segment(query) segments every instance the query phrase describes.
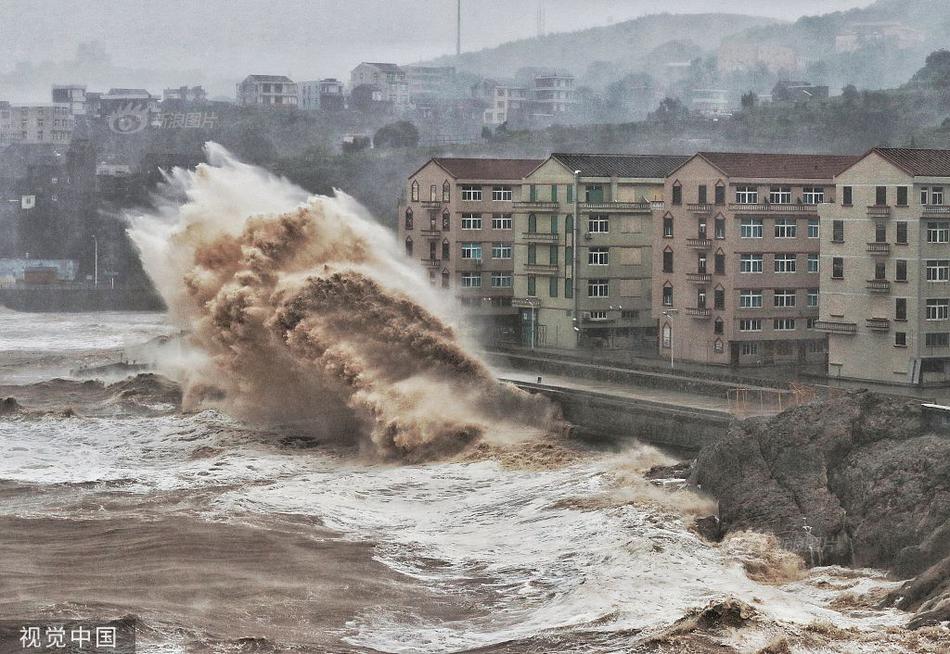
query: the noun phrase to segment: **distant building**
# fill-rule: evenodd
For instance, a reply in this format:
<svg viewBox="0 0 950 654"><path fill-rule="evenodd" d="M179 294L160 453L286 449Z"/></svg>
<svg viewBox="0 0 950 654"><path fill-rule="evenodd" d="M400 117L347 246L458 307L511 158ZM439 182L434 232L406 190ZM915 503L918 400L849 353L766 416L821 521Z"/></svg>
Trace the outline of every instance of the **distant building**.
<svg viewBox="0 0 950 654"><path fill-rule="evenodd" d="M163 101L170 101L193 102L205 102L207 99L207 94L201 85L192 87L184 86L176 88L166 88L163 92Z"/></svg>
<svg viewBox="0 0 950 654"><path fill-rule="evenodd" d="M85 115L87 111L86 87L83 85L52 85L51 97L53 104L69 104L72 115Z"/></svg>
<svg viewBox="0 0 950 654"><path fill-rule="evenodd" d="M559 73L555 72L536 76L534 82L533 97L535 112L547 116L555 116L571 111L578 102L575 86L575 77L568 73Z"/></svg>
<svg viewBox="0 0 950 654"><path fill-rule="evenodd" d="M691 109L695 112L703 116L711 118L723 117L731 115L730 91L722 89L694 89L692 92Z"/></svg>
<svg viewBox="0 0 950 654"><path fill-rule="evenodd" d="M360 84L352 88L350 95L350 108L360 111L375 113L382 113L391 112L393 108L393 104L389 101L385 99L384 91L377 85L373 84Z"/></svg>
<svg viewBox="0 0 950 654"><path fill-rule="evenodd" d="M443 98L452 97L455 93L456 68L450 67L404 66L404 70L408 84L410 102L414 103L419 99Z"/></svg>
<svg viewBox="0 0 950 654"><path fill-rule="evenodd" d="M829 96L829 87L822 85L814 85L808 82L802 81L795 81L781 80L775 86L772 91L771 98L772 102L784 102L807 101L818 99L827 99Z"/></svg>
<svg viewBox="0 0 950 654"><path fill-rule="evenodd" d="M514 82L503 82L487 79L472 86L472 97L486 103L484 110L482 122L486 125L496 126L510 121L514 122L525 117L529 104L529 89Z"/></svg>
<svg viewBox="0 0 950 654"><path fill-rule="evenodd" d="M310 111L320 110L327 111L337 111L345 108L344 84L333 77L321 80L306 81L298 83L299 100L298 107L303 110Z"/></svg>
<svg viewBox="0 0 950 654"><path fill-rule="evenodd" d="M805 58L800 56L791 48L779 45L726 41L720 47L717 54L717 61L719 72L726 73L753 70L761 65L773 72L785 71L790 72L799 71L805 68Z"/></svg>
<svg viewBox="0 0 950 654"><path fill-rule="evenodd" d="M237 104L241 106L259 106L283 108L296 108L298 104L298 91L297 84L289 78L281 75L248 75L243 81L236 86L236 92Z"/></svg>
<svg viewBox="0 0 950 654"><path fill-rule="evenodd" d="M0 144L20 143L25 144L42 144L65 145L70 142L75 122L69 103L38 104L16 104L0 103Z"/></svg>
<svg viewBox="0 0 950 654"><path fill-rule="evenodd" d="M18 258L0 258L0 284L6 285L12 282L28 283L31 277L40 272L46 283L58 281L74 281L78 273L78 262L70 259L40 259Z"/></svg>
<svg viewBox="0 0 950 654"><path fill-rule="evenodd" d="M298 93L298 108L305 111L314 111L320 109L320 83L316 80L311 80L307 81L302 81L297 83Z"/></svg>
<svg viewBox="0 0 950 654"><path fill-rule="evenodd" d="M396 112L405 112L410 107L410 98L409 85L406 72L394 63L377 63L363 62L351 71L351 89L363 85L372 85L378 87L383 96L383 101L391 103Z"/></svg>
<svg viewBox="0 0 950 654"><path fill-rule="evenodd" d="M851 52L868 47L878 47L885 44L892 44L901 49L911 48L921 44L925 41L926 35L921 31L896 22L869 22L849 24L848 28L835 36L835 50L840 53Z"/></svg>

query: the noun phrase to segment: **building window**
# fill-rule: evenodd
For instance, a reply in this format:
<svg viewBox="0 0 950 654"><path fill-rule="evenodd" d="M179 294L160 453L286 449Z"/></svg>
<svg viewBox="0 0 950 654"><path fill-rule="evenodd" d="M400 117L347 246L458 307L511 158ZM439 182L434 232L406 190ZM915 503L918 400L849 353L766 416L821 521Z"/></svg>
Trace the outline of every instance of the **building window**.
<svg viewBox="0 0 950 654"><path fill-rule="evenodd" d="M450 231L451 220L450 215L448 211L444 211L442 215L442 231Z"/></svg>
<svg viewBox="0 0 950 654"><path fill-rule="evenodd" d="M819 307L819 289L815 288L812 288L807 290L807 307Z"/></svg>
<svg viewBox="0 0 950 654"><path fill-rule="evenodd" d="M588 251L588 264L593 265L604 266L609 264L609 250L605 247L591 247Z"/></svg>
<svg viewBox="0 0 950 654"><path fill-rule="evenodd" d="M492 288L512 288L513 282L513 277L511 273L496 272L491 273L491 284Z"/></svg>
<svg viewBox="0 0 950 654"><path fill-rule="evenodd" d="M588 296L590 298L604 298L609 296L609 281L606 279L590 279L587 284Z"/></svg>
<svg viewBox="0 0 950 654"><path fill-rule="evenodd" d="M479 273L465 272L467 273L461 273L461 288L481 288L481 274Z"/></svg>
<svg viewBox="0 0 950 654"><path fill-rule="evenodd" d="M607 216L599 215L591 215L588 219L588 233L609 233L609 220Z"/></svg>
<svg viewBox="0 0 950 654"><path fill-rule="evenodd" d="M536 245L532 243L528 245L527 252L527 263L532 265L537 263L537 259L536 255L537 249Z"/></svg>
<svg viewBox="0 0 950 654"><path fill-rule="evenodd" d="M895 281L907 282L907 260L896 260L896 264Z"/></svg>
<svg viewBox="0 0 950 654"><path fill-rule="evenodd" d="M725 187L721 182L717 182L715 189L715 203L717 206L721 206L725 204Z"/></svg>
<svg viewBox="0 0 950 654"><path fill-rule="evenodd" d="M663 218L663 238L673 238L674 234L673 227L673 217L668 214Z"/></svg>
<svg viewBox="0 0 950 654"><path fill-rule="evenodd" d="M417 181L413 181L411 185L411 200L415 202L419 200L419 191L420 187Z"/></svg>
<svg viewBox="0 0 950 654"><path fill-rule="evenodd" d="M950 243L950 222L940 221L942 222L927 222L927 243Z"/></svg>
<svg viewBox="0 0 950 654"><path fill-rule="evenodd" d="M509 243L492 243L492 259L512 259L512 245Z"/></svg>
<svg viewBox="0 0 950 654"><path fill-rule="evenodd" d="M793 219L780 218L775 221L774 233L776 238L795 238L797 234L797 222Z"/></svg>
<svg viewBox="0 0 950 654"><path fill-rule="evenodd" d="M565 278L564 283L564 297L569 299L573 297L574 293L573 284L573 278Z"/></svg>
<svg viewBox="0 0 950 654"><path fill-rule="evenodd" d="M832 279L844 279L844 274L843 257L832 257Z"/></svg>
<svg viewBox="0 0 950 654"><path fill-rule="evenodd" d="M853 187L849 186L843 186L842 189L842 206L852 206L853 202Z"/></svg>
<svg viewBox="0 0 950 654"><path fill-rule="evenodd" d="M887 206L887 186L876 186L875 189L875 206Z"/></svg>
<svg viewBox="0 0 950 654"><path fill-rule="evenodd" d="M725 255L721 252L717 252L714 256L714 266L715 274L721 275L725 274Z"/></svg>
<svg viewBox="0 0 950 654"><path fill-rule="evenodd" d="M763 272L763 255L759 254L742 254L740 261L740 273L759 273Z"/></svg>
<svg viewBox="0 0 950 654"><path fill-rule="evenodd" d="M549 245L549 256L548 260L551 265L558 265L558 245Z"/></svg>
<svg viewBox="0 0 950 654"><path fill-rule="evenodd" d="M820 261L819 254L815 253L809 253L807 256L807 273L820 273Z"/></svg>
<svg viewBox="0 0 950 654"><path fill-rule="evenodd" d="M677 206L682 204L682 187L679 182L675 182L672 187L671 200L672 205Z"/></svg>
<svg viewBox="0 0 950 654"><path fill-rule="evenodd" d="M882 280L886 279L886 264L882 262L874 263L874 280Z"/></svg>
<svg viewBox="0 0 950 654"><path fill-rule="evenodd" d="M906 332L895 332L895 346L900 347L906 347L907 343Z"/></svg>
<svg viewBox="0 0 950 654"><path fill-rule="evenodd" d="M724 289L720 288L716 288L714 291L714 308L717 310L725 310L725 293Z"/></svg>
<svg viewBox="0 0 950 654"><path fill-rule="evenodd" d="M467 243L461 243L461 258L464 260L481 260L481 243Z"/></svg>
<svg viewBox="0 0 950 654"><path fill-rule="evenodd" d="M672 330L671 326L667 323L665 323L662 328L662 347L666 349L671 348L672 344Z"/></svg>
<svg viewBox="0 0 950 654"><path fill-rule="evenodd" d="M930 282L943 282L950 281L950 260L926 260L926 280Z"/></svg>
<svg viewBox="0 0 950 654"><path fill-rule="evenodd" d="M941 333L929 333L925 335L925 345L929 348L945 348L950 346L950 333L945 332Z"/></svg>
<svg viewBox="0 0 950 654"><path fill-rule="evenodd" d="M509 186L494 186L492 190L492 201L512 201L512 188Z"/></svg>
<svg viewBox="0 0 950 654"><path fill-rule="evenodd" d="M707 195L707 185L698 185L698 204L703 205L707 204L708 200Z"/></svg>
<svg viewBox="0 0 950 654"><path fill-rule="evenodd" d="M908 187L904 186L897 186L897 197L896 202L897 206L901 206L904 207L908 206Z"/></svg>
<svg viewBox="0 0 950 654"><path fill-rule="evenodd" d="M447 179L443 184L442 191L442 202L450 202L451 196L451 188Z"/></svg>
<svg viewBox="0 0 950 654"><path fill-rule="evenodd" d="M824 187L803 187L802 202L807 205L816 205L824 202Z"/></svg>
<svg viewBox="0 0 950 654"><path fill-rule="evenodd" d="M771 187L769 193L769 202L772 204L791 204L791 187Z"/></svg>
<svg viewBox="0 0 950 654"><path fill-rule="evenodd" d="M461 230L480 230L482 227L482 219L480 214L463 214L461 221Z"/></svg>
<svg viewBox="0 0 950 654"><path fill-rule="evenodd" d="M725 239L725 219L721 216L716 216L714 223L714 237L720 240Z"/></svg>
<svg viewBox="0 0 950 654"><path fill-rule="evenodd" d="M604 195L603 186L599 184L587 184L585 187L585 202L590 203L600 203L604 202Z"/></svg>
<svg viewBox="0 0 950 654"><path fill-rule="evenodd" d="M669 307L673 307L673 287L668 283L664 285L662 293L662 302L663 306Z"/></svg>
<svg viewBox="0 0 950 654"><path fill-rule="evenodd" d="M896 244L908 244L908 233L907 222L896 222Z"/></svg>
<svg viewBox="0 0 950 654"><path fill-rule="evenodd" d="M763 223L762 219L752 218L747 218L742 220L740 227L740 238L763 238Z"/></svg>
<svg viewBox="0 0 950 654"><path fill-rule="evenodd" d="M943 205L944 201L944 191L943 187L931 187L931 199L930 204L935 205Z"/></svg>
<svg viewBox="0 0 950 654"><path fill-rule="evenodd" d="M441 285L443 289L448 289L450 286L450 274L447 269L443 269L441 275Z"/></svg>
<svg viewBox="0 0 950 654"><path fill-rule="evenodd" d="M773 329L776 331L794 331L796 327L796 320L788 318L782 318L778 319L773 319Z"/></svg>
<svg viewBox="0 0 950 654"><path fill-rule="evenodd" d="M511 214L504 214L500 215L493 215L492 220L492 230L511 230L513 225Z"/></svg>
<svg viewBox="0 0 950 654"><path fill-rule="evenodd" d="M875 225L875 243L887 243L886 225L884 222L877 222Z"/></svg>
<svg viewBox="0 0 950 654"><path fill-rule="evenodd" d="M531 297L536 297L536 276L530 274L527 278L527 295Z"/></svg>
<svg viewBox="0 0 950 654"><path fill-rule="evenodd" d="M744 356L756 355L758 351L757 343L751 342L745 342L740 344L740 354Z"/></svg>
<svg viewBox="0 0 950 654"><path fill-rule="evenodd" d="M762 331L762 319L741 319L739 322L739 332L758 332Z"/></svg>
<svg viewBox="0 0 950 654"><path fill-rule="evenodd" d="M900 321L907 321L907 298L895 298L895 320Z"/></svg>
<svg viewBox="0 0 950 654"><path fill-rule="evenodd" d="M461 201L482 201L482 190L480 186L464 185L461 188Z"/></svg>
<svg viewBox="0 0 950 654"><path fill-rule="evenodd" d="M714 323L714 334L720 335L724 333L724 323L721 318L717 317ZM720 349L716 351L721 351Z"/></svg>
<svg viewBox="0 0 950 654"><path fill-rule="evenodd" d="M411 237L407 237L405 241L405 251L406 255L411 257L413 253L413 241Z"/></svg>
<svg viewBox="0 0 950 654"><path fill-rule="evenodd" d="M430 186L430 201L435 203L438 199L438 186L434 184Z"/></svg>
<svg viewBox="0 0 950 654"><path fill-rule="evenodd" d="M663 272L668 273L673 273L673 251L668 248L663 251Z"/></svg>
<svg viewBox="0 0 950 654"><path fill-rule="evenodd" d="M808 229L807 234L808 238L818 239L820 236L820 226L819 219L811 218L808 222Z"/></svg>
<svg viewBox="0 0 950 654"><path fill-rule="evenodd" d="M736 204L756 204L758 200L757 188L754 186L737 186L736 191Z"/></svg>
<svg viewBox="0 0 950 654"><path fill-rule="evenodd" d="M779 273L792 273L796 272L796 265L797 259L795 254L776 254L774 257L774 272Z"/></svg>
<svg viewBox="0 0 950 654"><path fill-rule="evenodd" d="M841 220L832 220L832 243L844 243L844 222Z"/></svg>
<svg viewBox="0 0 950 654"><path fill-rule="evenodd" d="M943 298L941 299L928 299L926 302L926 320L931 321L940 321L947 320L950 315L950 299Z"/></svg>
<svg viewBox="0 0 950 654"><path fill-rule="evenodd" d="M413 230L413 213L411 208L407 208L405 214L405 230Z"/></svg>
<svg viewBox="0 0 950 654"><path fill-rule="evenodd" d="M748 309L761 308L763 305L763 295L761 290L751 290L745 289L740 291L739 304L740 308Z"/></svg>
<svg viewBox="0 0 950 654"><path fill-rule="evenodd" d="M558 288L560 280L556 277L551 276L553 277L549 277L549 296L552 298L558 298Z"/></svg>
<svg viewBox="0 0 950 654"><path fill-rule="evenodd" d="M775 289L773 295L774 307L779 308L790 308L796 306L796 293L795 289Z"/></svg>

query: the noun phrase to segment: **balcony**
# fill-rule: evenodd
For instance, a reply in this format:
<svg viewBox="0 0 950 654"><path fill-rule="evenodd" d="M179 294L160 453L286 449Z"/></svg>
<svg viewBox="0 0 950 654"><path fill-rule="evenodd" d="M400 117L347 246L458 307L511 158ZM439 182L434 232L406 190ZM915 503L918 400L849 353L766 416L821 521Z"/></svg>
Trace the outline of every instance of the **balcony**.
<svg viewBox="0 0 950 654"><path fill-rule="evenodd" d="M432 238L438 238L442 236L442 231L435 229L423 229L419 231L423 237Z"/></svg>
<svg viewBox="0 0 950 654"><path fill-rule="evenodd" d="M739 214L750 213L800 214L817 214L819 205L815 204L787 204L765 203L758 203L756 204L729 204L729 211Z"/></svg>
<svg viewBox="0 0 950 654"><path fill-rule="evenodd" d="M529 242L557 243L559 239L559 233L541 232L542 233L534 232L526 232L521 234L522 240Z"/></svg>
<svg viewBox="0 0 950 654"><path fill-rule="evenodd" d="M552 275L558 273L559 268L557 264L547 264L527 263L523 265L525 273L533 274Z"/></svg>
<svg viewBox="0 0 950 654"><path fill-rule="evenodd" d="M685 310L685 314L688 316L699 319L706 319L710 318L711 314L711 310L709 308L695 307L686 307Z"/></svg>
<svg viewBox="0 0 950 654"><path fill-rule="evenodd" d="M890 254L890 244L885 242L868 242L867 245L867 252L873 255L883 255L885 256Z"/></svg>
<svg viewBox="0 0 950 654"><path fill-rule="evenodd" d="M885 205L867 206L867 216L871 218L890 218L892 211L892 207Z"/></svg>
<svg viewBox="0 0 950 654"><path fill-rule="evenodd" d="M511 305L514 308L539 308L541 304L539 297L528 297L518 298L512 298Z"/></svg>
<svg viewBox="0 0 950 654"><path fill-rule="evenodd" d="M522 201L513 203L513 209L516 211L533 211L540 212L557 211L561 203L549 201Z"/></svg>
<svg viewBox="0 0 950 654"><path fill-rule="evenodd" d="M876 331L886 331L890 329L890 320L886 318L868 318L866 321L866 328Z"/></svg>
<svg viewBox="0 0 950 654"><path fill-rule="evenodd" d="M649 202L583 202L579 204L579 209L584 212L597 212L622 213L651 213L653 210L653 203Z"/></svg>
<svg viewBox="0 0 950 654"><path fill-rule="evenodd" d="M712 244L711 240L707 238L690 238L686 240L687 247L702 250L706 250L710 248Z"/></svg>
<svg viewBox="0 0 950 654"><path fill-rule="evenodd" d="M441 260L437 259L423 259L421 262L424 267L429 268L437 268L441 266Z"/></svg>
<svg viewBox="0 0 950 654"><path fill-rule="evenodd" d="M715 209L716 205L708 203L687 203L687 207L688 211L696 213L707 214L711 213Z"/></svg>
<svg viewBox="0 0 950 654"><path fill-rule="evenodd" d="M430 201L422 201L421 204L422 207L428 209L438 209L442 207L443 203L442 201L428 200Z"/></svg>
<svg viewBox="0 0 950 654"><path fill-rule="evenodd" d="M686 275L688 281L699 284L705 284L711 282L712 278L712 275L708 273L696 272L687 272Z"/></svg>
<svg viewBox="0 0 950 654"><path fill-rule="evenodd" d="M839 321L819 321L821 320L815 322L815 329L822 332L838 334L856 334L857 328L856 323Z"/></svg>
<svg viewBox="0 0 950 654"><path fill-rule="evenodd" d="M928 215L950 215L950 206L929 205L923 207L923 214Z"/></svg>
<svg viewBox="0 0 950 654"><path fill-rule="evenodd" d="M891 283L889 280L879 279L867 280L866 289L875 293L889 293L891 289Z"/></svg>

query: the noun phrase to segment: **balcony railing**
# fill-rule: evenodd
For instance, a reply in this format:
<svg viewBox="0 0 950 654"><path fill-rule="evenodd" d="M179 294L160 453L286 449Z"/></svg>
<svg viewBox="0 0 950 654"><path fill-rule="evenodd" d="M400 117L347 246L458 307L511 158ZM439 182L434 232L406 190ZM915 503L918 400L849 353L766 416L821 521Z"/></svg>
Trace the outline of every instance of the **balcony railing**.
<svg viewBox="0 0 950 654"><path fill-rule="evenodd" d="M692 212L697 213L711 213L715 209L716 205L708 203L687 203L687 209Z"/></svg>
<svg viewBox="0 0 950 654"><path fill-rule="evenodd" d="M422 207L430 209L437 209L442 207L443 203L442 201L427 200L429 201L422 201L421 203Z"/></svg>
<svg viewBox="0 0 950 654"><path fill-rule="evenodd" d="M686 240L687 247L697 249L701 249L705 250L710 248L712 244L711 240L707 238L690 238Z"/></svg>
<svg viewBox="0 0 950 654"><path fill-rule="evenodd" d="M886 331L890 329L890 320L886 318L868 318L866 321L866 328L877 331Z"/></svg>
<svg viewBox="0 0 950 654"><path fill-rule="evenodd" d="M532 201L521 201L512 203L515 210L540 211L555 211L559 209L561 203L549 201Z"/></svg>
<svg viewBox="0 0 950 654"><path fill-rule="evenodd" d="M697 307L686 307L685 310L685 315L699 319L708 319L711 315L711 311L709 308Z"/></svg>
<svg viewBox="0 0 950 654"><path fill-rule="evenodd" d="M893 209L887 205L874 205L867 207L867 216L873 218L890 218Z"/></svg>
<svg viewBox="0 0 950 654"><path fill-rule="evenodd" d="M583 202L579 204L579 210L588 212L595 211L599 211L623 213L648 213L653 211L653 203L649 202Z"/></svg>
<svg viewBox="0 0 950 654"><path fill-rule="evenodd" d="M923 214L927 214L950 215L950 206L934 205L923 206Z"/></svg>
<svg viewBox="0 0 950 654"><path fill-rule="evenodd" d="M524 297L520 298L516 297L512 298L511 305L514 308L538 308L541 304L540 298L536 297Z"/></svg>
<svg viewBox="0 0 950 654"><path fill-rule="evenodd" d="M433 238L442 236L443 232L437 229L421 229L420 231L421 235L425 237L429 237Z"/></svg>
<svg viewBox="0 0 950 654"><path fill-rule="evenodd" d="M437 268L441 266L441 259L423 259L421 264L425 267L430 268Z"/></svg>
<svg viewBox="0 0 950 654"><path fill-rule="evenodd" d="M768 203L757 203L755 204L729 204L729 211L736 213L760 213L764 212L771 213L818 213L818 204L790 204Z"/></svg>
<svg viewBox="0 0 950 654"><path fill-rule="evenodd" d="M531 242L537 242L556 243L559 239L559 233L541 232L526 232L521 234L523 240Z"/></svg>
<svg viewBox="0 0 950 654"><path fill-rule="evenodd" d="M559 268L557 264L548 264L526 263L524 267L525 272L529 273L544 274L557 274Z"/></svg>
<svg viewBox="0 0 950 654"><path fill-rule="evenodd" d="M838 334L855 334L857 330L857 323L838 321L815 321L815 329L819 331Z"/></svg>
<svg viewBox="0 0 950 654"><path fill-rule="evenodd" d="M866 287L869 291L879 293L885 293L890 292L890 287L891 283L889 280L879 279L872 280L867 280L867 284Z"/></svg>
<svg viewBox="0 0 950 654"><path fill-rule="evenodd" d="M867 252L873 255L890 255L890 244L885 242L868 242L867 245Z"/></svg>
<svg viewBox="0 0 950 654"><path fill-rule="evenodd" d="M708 283L712 280L712 276L710 273L692 272L687 272L686 274L687 280L696 283Z"/></svg>

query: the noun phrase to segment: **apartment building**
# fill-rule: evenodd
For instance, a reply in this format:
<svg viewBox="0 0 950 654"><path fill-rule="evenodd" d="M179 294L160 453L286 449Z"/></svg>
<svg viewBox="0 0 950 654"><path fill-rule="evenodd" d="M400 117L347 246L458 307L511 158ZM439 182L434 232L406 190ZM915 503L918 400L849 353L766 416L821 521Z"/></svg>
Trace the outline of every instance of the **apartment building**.
<svg viewBox="0 0 950 654"><path fill-rule="evenodd" d="M24 104L10 104L3 101L0 105L0 144L8 144L12 143L66 145L71 141L75 122L70 103Z"/></svg>
<svg viewBox="0 0 950 654"><path fill-rule="evenodd" d="M351 71L351 89L364 85L376 86L382 93L381 101L391 103L395 110L401 113L409 109L410 101L409 85L406 72L396 64L388 63L382 63L362 62Z"/></svg>
<svg viewBox="0 0 950 654"><path fill-rule="evenodd" d="M68 104L70 107L70 112L74 115L86 115L86 86L82 85L53 85L51 89L51 99L54 104Z"/></svg>
<svg viewBox="0 0 950 654"><path fill-rule="evenodd" d="M281 75L248 75L236 88L236 95L238 106L259 106L289 108L297 108L298 100L298 91L297 84L288 77Z"/></svg>
<svg viewBox="0 0 950 654"><path fill-rule="evenodd" d="M527 87L519 85L514 82L499 82L495 80L486 79L472 86L473 97L483 101L486 105L483 115L483 124L495 126L511 121L523 120L529 107L529 91Z"/></svg>
<svg viewBox="0 0 950 654"><path fill-rule="evenodd" d="M467 309L478 329L489 330L491 336L503 331L511 336L517 326L517 309L512 308L513 278L514 205L521 199L521 179L541 164L541 160L434 158L409 176L405 198L399 208L398 237L404 244L406 255L422 264L428 271L430 282L453 293Z"/></svg>
<svg viewBox="0 0 950 654"><path fill-rule="evenodd" d="M456 75L456 69L452 67L410 66L401 67L405 73L408 86L410 102L414 103L418 100L453 97L455 93Z"/></svg>
<svg viewBox="0 0 950 654"><path fill-rule="evenodd" d="M662 203L665 176L687 159L681 156L597 155L556 153L533 170L522 180L521 201L515 203L514 248L514 306L520 310L522 341L526 346L564 348L637 348L655 344L655 325L650 318L650 288L653 210Z"/></svg>
<svg viewBox="0 0 950 654"><path fill-rule="evenodd" d="M852 156L722 153L700 152L670 174L665 183L666 210L657 213L654 229L653 286L653 316L657 321L660 355L700 363L731 365L761 365L825 360L826 336L815 329L819 313L820 234L828 227L821 224L819 208L835 201L834 176L858 160Z"/></svg>
<svg viewBox="0 0 950 654"><path fill-rule="evenodd" d="M535 76L534 99L534 105L537 112L543 115L553 116L571 111L578 102L575 86L575 78L572 74L555 72L547 74Z"/></svg>
<svg viewBox="0 0 950 654"><path fill-rule="evenodd" d="M834 377L902 384L942 384L950 381L950 203L946 195L950 188L950 150L924 150L900 148L874 148L835 177L837 203L822 205L820 321L816 327L829 335L828 375Z"/></svg>

